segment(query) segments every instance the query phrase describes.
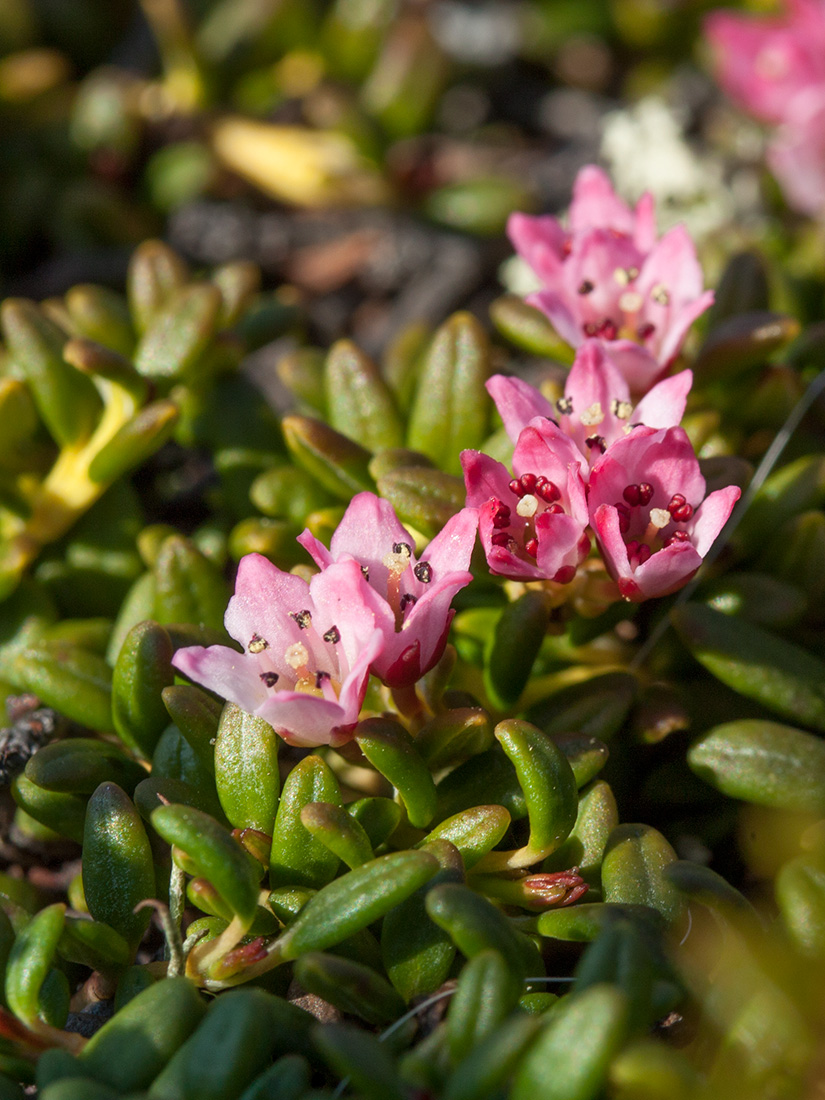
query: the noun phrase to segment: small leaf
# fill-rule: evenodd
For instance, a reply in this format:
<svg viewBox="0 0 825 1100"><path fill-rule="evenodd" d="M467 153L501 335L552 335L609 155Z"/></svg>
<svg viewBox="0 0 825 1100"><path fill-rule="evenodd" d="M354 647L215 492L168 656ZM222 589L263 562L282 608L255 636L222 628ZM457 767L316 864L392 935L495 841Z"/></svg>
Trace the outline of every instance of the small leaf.
<svg viewBox="0 0 825 1100"><path fill-rule="evenodd" d="M363 445L372 452L403 445L403 428L391 393L375 365L355 344L348 340L339 340L332 347L327 357L325 371L326 404L330 412L330 423L333 428Z"/></svg>
<svg viewBox="0 0 825 1100"><path fill-rule="evenodd" d="M502 840L511 823L511 815L505 807L500 805L479 805L449 817L433 828L421 844L429 845L435 841L444 840L448 841L456 847L460 853L466 869L470 869Z"/></svg>
<svg viewBox="0 0 825 1100"><path fill-rule="evenodd" d="M84 649L59 641L49 643L44 641L17 650L9 656L7 666L0 668L0 674L19 690L37 695L44 704L52 707L82 726L102 731L113 730L111 707L111 669L101 657Z"/></svg>
<svg viewBox="0 0 825 1100"><path fill-rule="evenodd" d="M220 720L214 751L215 781L222 808L231 824L237 828L251 828L272 835L278 803L280 780L278 765L278 752L280 739L271 726L261 717L249 714L234 704L226 703Z"/></svg>
<svg viewBox="0 0 825 1100"><path fill-rule="evenodd" d="M446 524L450 518L464 506L466 496L463 479L430 467L410 466L391 470L377 479L378 493L390 502L401 520L430 537L438 533Z"/></svg>
<svg viewBox="0 0 825 1100"><path fill-rule="evenodd" d="M405 1010L405 1003L389 983L372 969L348 959L319 952L310 952L297 960L295 966L295 977L303 988L331 1003L343 1012L356 1015L373 1025L387 1024L398 1018Z"/></svg>
<svg viewBox="0 0 825 1100"><path fill-rule="evenodd" d="M69 738L47 745L38 751L28 762L24 774L28 780L47 790L72 794L90 794L103 782L112 781L130 792L145 775L147 771L110 743L89 738Z"/></svg>
<svg viewBox="0 0 825 1100"><path fill-rule="evenodd" d="M52 966L65 923L65 904L55 904L42 909L23 929L18 932L8 957L5 978L5 997L10 1009L19 1020L37 1032L40 1023L39 1008L40 991Z"/></svg>
<svg viewBox="0 0 825 1100"><path fill-rule="evenodd" d="M456 1062L464 1058L475 1048L481 1047L496 1031L512 1010L522 991L511 979L505 957L497 951L487 948L474 955L462 969L455 992L450 1002L447 1013L447 1035L452 1060Z"/></svg>
<svg viewBox="0 0 825 1100"><path fill-rule="evenodd" d="M425 827L435 815L437 795L431 772L420 756L410 735L398 722L382 718L368 718L358 724L355 734L355 741L368 760L397 790L406 810L411 824L416 827Z"/></svg>
<svg viewBox="0 0 825 1100"><path fill-rule="evenodd" d="M516 295L506 294L494 300L490 306L490 318L500 333L514 345L532 354L567 364L572 363L574 353L568 344L561 339L545 314Z"/></svg>
<svg viewBox="0 0 825 1100"><path fill-rule="evenodd" d="M141 243L132 255L127 278L130 310L140 332L145 332L187 281L188 275L186 266L181 258L162 241L150 240Z"/></svg>
<svg viewBox="0 0 825 1100"><path fill-rule="evenodd" d="M710 331L692 366L697 380L729 379L741 373L764 363L774 352L790 343L799 334L800 324L795 318L767 311L756 311L736 315L722 321Z"/></svg>
<svg viewBox="0 0 825 1100"><path fill-rule="evenodd" d="M370 452L319 420L289 414L281 423L286 444L294 460L310 474L326 489L338 499L349 501L354 494L364 490L373 491L375 487L369 472Z"/></svg>
<svg viewBox="0 0 825 1100"><path fill-rule="evenodd" d="M217 288L208 284L192 284L179 288L161 308L154 314L135 351L134 360L137 370L144 376L160 380L181 380L189 376L213 340L221 309L221 294Z"/></svg>
<svg viewBox="0 0 825 1100"><path fill-rule="evenodd" d="M375 1037L360 1029L340 1024L329 1024L315 1032L315 1042L328 1063L341 1078L347 1077L352 1080L360 1095L367 1100L404 1100L405 1096L390 1053Z"/></svg>
<svg viewBox="0 0 825 1100"><path fill-rule="evenodd" d="M658 830L645 825L624 824L616 827L608 839L602 864L602 885L605 902L627 905L645 905L657 910L668 923L675 922L683 915L685 904L683 897L665 877L664 869L678 858L670 845Z"/></svg>
<svg viewBox="0 0 825 1100"><path fill-rule="evenodd" d="M514 601L507 604L497 622L495 629L486 648L485 661L485 687L494 705L501 710L507 710L517 702L528 682L534 661L544 639L550 619L550 608L544 592L528 591Z"/></svg>
<svg viewBox="0 0 825 1100"><path fill-rule="evenodd" d="M161 734L168 724L167 712L161 696L162 689L173 684L174 674L171 664L173 653L171 641L167 632L158 624L151 621L145 621L135 626L128 634L122 646L113 672L112 691L112 708L113 720L117 733L128 746L146 757L150 757Z"/></svg>
<svg viewBox="0 0 825 1100"><path fill-rule="evenodd" d="M192 623L201 624L216 630L221 630L229 595L227 585L218 567L197 550L191 541L180 536L172 536L163 543L154 568L156 586L155 617L161 624L178 623Z"/></svg>
<svg viewBox="0 0 825 1100"><path fill-rule="evenodd" d="M356 819L350 815L345 807L323 802L312 802L302 808L300 815L301 821L306 829L349 867L353 869L375 858L368 836Z"/></svg>
<svg viewBox="0 0 825 1100"><path fill-rule="evenodd" d="M339 858L308 831L301 821L301 811L309 803L320 802L341 805L341 794L335 777L328 765L315 754L306 757L293 767L284 784L273 831L273 841L270 858L270 886L323 886L333 878L339 865Z"/></svg>

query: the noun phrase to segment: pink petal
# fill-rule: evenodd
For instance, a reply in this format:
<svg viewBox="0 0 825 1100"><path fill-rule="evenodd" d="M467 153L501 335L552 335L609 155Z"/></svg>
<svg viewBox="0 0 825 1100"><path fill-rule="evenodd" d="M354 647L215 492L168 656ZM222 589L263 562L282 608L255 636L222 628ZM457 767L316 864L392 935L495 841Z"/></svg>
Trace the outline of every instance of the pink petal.
<svg viewBox="0 0 825 1100"><path fill-rule="evenodd" d="M712 305L715 297L714 291L707 290L692 302L685 305L672 317L663 340L659 349L659 357L665 367L669 365L680 351L688 332L694 321Z"/></svg>
<svg viewBox="0 0 825 1100"><path fill-rule="evenodd" d="M630 340L623 339L606 343L606 349L612 362L624 378L632 394L645 393L650 387L663 373L666 368L651 353L647 348Z"/></svg>
<svg viewBox="0 0 825 1100"><path fill-rule="evenodd" d="M641 594L641 600L668 595L683 587L692 577L702 563L702 556L688 543L676 542L657 551L644 563L637 567L633 575Z"/></svg>
<svg viewBox="0 0 825 1100"><path fill-rule="evenodd" d="M247 656L223 646L200 647L194 646L177 650L172 661L174 667L194 682L207 688L250 713L254 713L267 700L269 693L258 676L258 663Z"/></svg>
<svg viewBox="0 0 825 1100"><path fill-rule="evenodd" d="M825 80L820 85L799 93L792 103L783 124L774 136L768 148L768 162L774 174L779 181L790 206L803 213L817 217L825 208L825 97Z"/></svg>
<svg viewBox="0 0 825 1100"><path fill-rule="evenodd" d="M591 520L607 570L613 579L628 578L632 579L632 573L624 540L620 529L618 512L612 505L602 504L595 511Z"/></svg>
<svg viewBox="0 0 825 1100"><path fill-rule="evenodd" d="M439 583L452 572L466 571L469 567L478 527L478 512L472 508L465 508L449 519L444 527L433 539L422 553L419 560L428 562L432 566L434 582Z"/></svg>
<svg viewBox="0 0 825 1100"><path fill-rule="evenodd" d="M514 453L513 466L515 474L530 472L546 476L560 488L567 487L568 469L571 464L587 473L587 462L568 435L552 422L536 417L520 434Z"/></svg>
<svg viewBox="0 0 825 1100"><path fill-rule="evenodd" d="M726 523L734 506L741 495L741 490L736 486L729 486L709 494L696 512L688 529L697 551L702 557L706 555Z"/></svg>
<svg viewBox="0 0 825 1100"><path fill-rule="evenodd" d="M470 508L479 508L492 499L497 499L507 501L510 495L509 484L511 477L505 466L482 452L471 450L463 450L460 456L467 494L466 503Z"/></svg>
<svg viewBox="0 0 825 1100"><path fill-rule="evenodd" d="M635 210L635 221L634 242L641 253L646 254L651 250L657 238L657 230L655 210L655 201L651 192L645 192L637 202Z"/></svg>
<svg viewBox="0 0 825 1100"><path fill-rule="evenodd" d="M551 216L536 217L515 212L508 218L507 233L516 251L533 269L541 280L551 282L559 277L566 234L560 223Z"/></svg>
<svg viewBox="0 0 825 1100"><path fill-rule="evenodd" d="M535 521L538 544L537 565L543 577L554 581L560 570L575 569L580 562L579 543L584 529L582 524L569 515L544 512ZM572 576L565 578L559 577L560 583L567 583Z"/></svg>
<svg viewBox="0 0 825 1100"><path fill-rule="evenodd" d="M491 377L486 383L486 388L493 400L509 437L515 444L521 431L531 419L537 416L552 418L556 415L552 405L536 388L519 378L498 374Z"/></svg>
<svg viewBox="0 0 825 1100"><path fill-rule="evenodd" d="M602 169L594 165L589 165L580 170L574 183L573 196L568 218L571 231L577 232L598 226L608 227L629 235L633 234L635 226L634 216L627 205L617 196L607 175Z"/></svg>
<svg viewBox="0 0 825 1100"><path fill-rule="evenodd" d="M645 308L645 313L655 324L659 317L666 318L666 310L691 302L701 294L703 289L703 274L696 255L695 244L684 226L680 224L673 227L657 242L644 260L635 288L644 298L649 298L652 290L658 286L666 287L670 300L670 306L653 306L662 313L651 313L649 303Z"/></svg>
<svg viewBox="0 0 825 1100"><path fill-rule="evenodd" d="M631 418L631 423L644 425L654 428L664 428L678 425L683 416L688 394L692 386L693 376L691 371L685 370L659 383L651 389L635 408Z"/></svg>
<svg viewBox="0 0 825 1100"><path fill-rule="evenodd" d="M568 306L557 291L549 289L545 289L530 295L526 299L527 303L538 309L548 317L560 338L573 347L577 347L583 339L583 333L579 324Z"/></svg>
<svg viewBox="0 0 825 1100"><path fill-rule="evenodd" d="M268 721L283 739L296 746L307 747L340 742L347 739L345 735L357 721L357 714L353 717L345 712L339 704L326 699L299 692L277 692L257 712Z"/></svg>
<svg viewBox="0 0 825 1100"><path fill-rule="evenodd" d="M288 611L312 610L307 582L298 577L282 571L261 554L254 553L243 556L238 567L234 594L230 599L225 616L225 626L230 635L246 648L254 633L267 640L271 647L284 649L293 642L299 640L300 630L288 616Z"/></svg>
<svg viewBox="0 0 825 1100"><path fill-rule="evenodd" d="M330 552L325 545L313 535L307 527L295 540L304 547L317 566L321 569L333 563L333 558Z"/></svg>

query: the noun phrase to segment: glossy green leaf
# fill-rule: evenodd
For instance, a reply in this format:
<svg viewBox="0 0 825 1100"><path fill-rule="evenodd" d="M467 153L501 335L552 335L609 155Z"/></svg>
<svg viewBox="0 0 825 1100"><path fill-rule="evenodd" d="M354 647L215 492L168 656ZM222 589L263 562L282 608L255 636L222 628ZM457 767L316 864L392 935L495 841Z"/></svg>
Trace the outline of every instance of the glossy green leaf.
<svg viewBox="0 0 825 1100"><path fill-rule="evenodd" d="M187 741L200 762L208 770L214 773L214 745L224 704L219 702L201 688L193 685L174 685L163 689L162 696L164 705L170 717Z"/></svg>
<svg viewBox="0 0 825 1100"><path fill-rule="evenodd" d="M145 406L121 427L116 433L97 453L89 464L89 478L102 485L111 482L139 466L157 451L171 436L179 417L179 408L171 400L157 400Z"/></svg>
<svg viewBox="0 0 825 1100"><path fill-rule="evenodd" d="M511 980L507 961L499 951L487 948L474 955L462 969L457 986L449 1005L446 1018L448 1042L453 1061L458 1062L491 1037L507 1017L521 994L521 989Z"/></svg>
<svg viewBox="0 0 825 1100"><path fill-rule="evenodd" d="M266 1070L244 1091L238 1100L301 1100L309 1086L310 1070L307 1061L299 1055L287 1054L282 1057Z"/></svg>
<svg viewBox="0 0 825 1100"><path fill-rule="evenodd" d="M154 568L156 586L155 617L161 624L178 623L197 623L216 630L222 630L223 619L229 596L227 585L219 569L194 547L191 541L180 536L172 536L163 543Z"/></svg>
<svg viewBox="0 0 825 1100"><path fill-rule="evenodd" d="M41 989L52 966L65 923L65 904L53 904L43 909L22 929L18 931L7 960L5 978L5 999L10 1009L20 1021L36 1030L40 1015L39 997Z"/></svg>
<svg viewBox="0 0 825 1100"><path fill-rule="evenodd" d="M517 599L507 604L498 620L487 647L485 657L485 686L490 699L499 710L507 710L517 702L528 682L533 664L543 641L550 620L550 608L544 592L527 591Z"/></svg>
<svg viewBox="0 0 825 1100"><path fill-rule="evenodd" d="M321 890L311 899L279 940L280 956L287 961L310 951L323 951L365 928L400 903L431 878L438 870L437 860L427 852L405 851L382 856L336 879Z"/></svg>
<svg viewBox="0 0 825 1100"><path fill-rule="evenodd" d="M280 785L278 754L280 739L271 726L261 717L249 714L231 703L227 703L221 717L214 749L216 786L223 810L231 824L238 828L252 828L271 835L277 810Z"/></svg>
<svg viewBox="0 0 825 1100"><path fill-rule="evenodd" d="M80 725L102 731L113 730L111 707L111 670L104 660L96 654L63 642L38 642L17 650L6 660L0 659L0 674L20 691L28 691L38 696L44 704L52 707Z"/></svg>
<svg viewBox="0 0 825 1100"><path fill-rule="evenodd" d="M68 738L50 744L38 751L28 762L24 774L26 778L40 787L60 793L89 794L104 782L111 780L129 792L147 774L144 768L129 758L119 749L110 743L89 738Z"/></svg>
<svg viewBox="0 0 825 1100"><path fill-rule="evenodd" d="M627 672L597 672L542 699L527 710L528 719L547 732L553 734L575 731L609 741L622 726L633 702L637 685L636 679Z"/></svg>
<svg viewBox="0 0 825 1100"><path fill-rule="evenodd" d="M147 758L151 756L161 734L168 724L168 718L161 694L162 689L173 684L174 674L171 664L173 653L171 641L167 632L158 624L150 620L137 624L128 634L119 653L112 680L112 708L113 720L117 733L128 746Z"/></svg>
<svg viewBox="0 0 825 1100"><path fill-rule="evenodd" d="M369 967L339 956L317 952L311 952L300 957L295 963L295 977L303 988L327 1001L345 1013L355 1015L374 1025L388 1024L402 1015L405 1009L404 1001L386 980Z"/></svg>
<svg viewBox="0 0 825 1100"><path fill-rule="evenodd" d="M409 466L391 470L377 479L378 494L390 502L401 520L431 538L438 533L455 514L464 506L466 494L462 478L440 470L421 466Z"/></svg>
<svg viewBox="0 0 825 1100"><path fill-rule="evenodd" d="M698 604L686 604L671 611L671 619L682 640L697 660L727 686L782 716L825 731L825 663L795 644L779 638L753 625Z"/></svg>
<svg viewBox="0 0 825 1100"><path fill-rule="evenodd" d="M688 753L688 763L696 774L727 795L756 804L783 809L818 813L825 808L825 745L821 738L789 726L754 719L729 722L711 729L692 745Z"/></svg>
<svg viewBox="0 0 825 1100"><path fill-rule="evenodd" d="M339 340L332 346L326 360L325 371L326 402L332 427L373 452L402 445L404 440L403 427L391 392L374 363L350 340Z"/></svg>
<svg viewBox="0 0 825 1100"><path fill-rule="evenodd" d="M145 332L159 313L163 311L179 289L186 283L188 276L186 265L176 252L159 240L149 240L140 244L132 256L127 276L128 296L131 313L140 332Z"/></svg>
<svg viewBox="0 0 825 1100"><path fill-rule="evenodd" d="M786 862L780 869L775 882L775 895L784 926L799 951L808 958L821 959L825 954L825 867L807 853Z"/></svg>
<svg viewBox="0 0 825 1100"><path fill-rule="evenodd" d="M399 824L402 816L401 807L391 799L377 796L362 798L347 804L345 809L363 828L373 849L379 848L393 833Z"/></svg>
<svg viewBox="0 0 825 1100"><path fill-rule="evenodd" d="M355 741L368 760L396 789L404 805L411 824L417 827L425 827L432 819L436 810L436 788L429 769L420 756L410 735L400 723L385 718L369 718L359 723L355 735Z"/></svg>
<svg viewBox="0 0 825 1100"><path fill-rule="evenodd" d="M569 345L561 339L545 314L516 295L506 294L494 300L490 307L490 317L497 330L514 345L534 355L566 363L572 363L573 352Z"/></svg>
<svg viewBox="0 0 825 1100"><path fill-rule="evenodd" d="M300 815L301 821L305 828L351 869L360 866L374 858L374 853L366 832L356 819L350 815L344 807L324 802L312 802L302 808Z"/></svg>
<svg viewBox="0 0 825 1100"><path fill-rule="evenodd" d="M107 972L122 970L130 964L132 953L128 942L110 924L68 916L58 946L60 956L70 962L78 963L91 969Z"/></svg>
<svg viewBox="0 0 825 1100"><path fill-rule="evenodd" d="M685 907L684 898L665 876L664 869L678 858L667 840L656 829L645 825L624 824L616 827L608 839L602 863L602 887L605 901L627 905L645 905L657 910L668 923L676 922L682 915Z"/></svg>
<svg viewBox="0 0 825 1100"><path fill-rule="evenodd" d="M825 456L818 454L809 454L801 457L773 472L759 488L747 510L744 514L734 535L736 544L755 554L762 551L767 540L790 519L803 512L820 507L825 503Z"/></svg>
<svg viewBox="0 0 825 1100"><path fill-rule="evenodd" d="M493 724L490 714L482 707L468 707L450 708L442 711L425 724L416 736L415 745L420 755L429 768L434 771L486 751L493 743Z"/></svg>
<svg viewBox="0 0 825 1100"><path fill-rule="evenodd" d="M438 802L437 817L442 818L486 802L498 803L506 809L515 821L527 815L525 798L513 765L497 743L492 749L472 757L442 778L437 786Z"/></svg>
<svg viewBox="0 0 825 1100"><path fill-rule="evenodd" d="M511 1100L593 1100L601 1092L610 1064L626 1037L627 1004L625 995L611 985L595 985L582 992L569 995L563 999L531 1047L516 1073L509 1096Z"/></svg>
<svg viewBox="0 0 825 1100"><path fill-rule="evenodd" d="M421 845L428 844L438 840L446 840L455 846L461 855L465 868L469 869L476 864L501 841L510 826L511 815L503 805L477 805L445 819L432 829Z"/></svg>
<svg viewBox="0 0 825 1100"><path fill-rule="evenodd" d="M152 852L141 818L125 792L115 783L101 783L88 801L83 846L83 885L86 902L93 918L111 926L135 949L147 927L151 914L147 908L135 914L134 909L139 902L155 896L156 888Z"/></svg>
<svg viewBox="0 0 825 1100"><path fill-rule="evenodd" d="M319 420L290 414L281 422L286 445L296 463L317 479L320 484L337 498L347 501L356 493L365 490L374 491L374 484L368 470L370 458L370 452Z"/></svg>
<svg viewBox="0 0 825 1100"><path fill-rule="evenodd" d="M358 1094L368 1100L404 1100L405 1096L390 1053L375 1037L360 1029L341 1024L330 1024L316 1033L316 1043L327 1062L340 1077L349 1077L358 1090Z"/></svg>
<svg viewBox="0 0 825 1100"><path fill-rule="evenodd" d="M75 794L48 790L29 780L24 773L16 777L12 785L12 795L16 804L30 817L48 828L77 842L82 843L85 824L86 798Z"/></svg>
<svg viewBox="0 0 825 1100"><path fill-rule="evenodd" d="M799 334L800 324L795 318L767 311L754 311L729 317L715 326L708 335L692 367L698 380L705 381L719 379L728 379L763 363L776 351L789 343Z"/></svg>
<svg viewBox="0 0 825 1100"><path fill-rule="evenodd" d="M339 858L306 829L301 820L301 810L310 803L323 802L340 805L341 797L337 782L329 766L317 755L309 755L295 765L284 783L273 832L273 841L270 859L270 883L273 887L300 885L321 887L333 878L339 865Z"/></svg>
<svg viewBox="0 0 825 1100"><path fill-rule="evenodd" d="M221 295L217 288L208 284L193 285L179 288L167 303L154 314L135 351L134 360L137 370L146 377L162 380L180 380L191 374L214 337L221 309Z"/></svg>
<svg viewBox="0 0 825 1100"><path fill-rule="evenodd" d="M152 778L159 781L170 779L184 784L196 793L197 800L191 804L204 808L207 813L223 822L224 816L217 793L214 777L177 728L171 723L160 737L152 758Z"/></svg>
<svg viewBox="0 0 825 1100"><path fill-rule="evenodd" d="M652 999L654 972L653 959L640 927L631 920L620 920L608 922L580 959L575 972L577 995L589 988L604 983L610 983L623 992L627 999L627 1028L629 1033L646 1033L655 1020L656 1007Z"/></svg>
<svg viewBox="0 0 825 1100"><path fill-rule="evenodd" d="M122 295L106 287L87 284L74 286L67 291L64 300L74 327L78 333L127 357L131 354L135 339L127 304Z"/></svg>
<svg viewBox="0 0 825 1100"><path fill-rule="evenodd" d="M687 1056L671 1044L652 1038L642 1038L628 1045L617 1054L610 1065L609 1074L610 1095L618 1100L690 1100L697 1095L701 1087L699 1074Z"/></svg>
<svg viewBox="0 0 825 1100"><path fill-rule="evenodd" d="M258 880L250 858L232 836L210 816L192 807L178 805L161 806L152 812L151 821L154 828L166 842L182 850L197 868L200 875L208 880L244 923L249 924L255 914L258 897Z"/></svg>
<svg viewBox="0 0 825 1100"><path fill-rule="evenodd" d="M576 866L580 874L591 886L600 886L600 868L606 844L611 832L619 823L619 816L615 798L609 785L602 781L597 781L580 792L576 822L564 843L542 863L542 872L560 871Z"/></svg>
<svg viewBox="0 0 825 1100"><path fill-rule="evenodd" d="M553 740L569 762L579 789L583 788L599 773L609 757L609 748L600 740L587 734L569 733L553 735Z"/></svg>

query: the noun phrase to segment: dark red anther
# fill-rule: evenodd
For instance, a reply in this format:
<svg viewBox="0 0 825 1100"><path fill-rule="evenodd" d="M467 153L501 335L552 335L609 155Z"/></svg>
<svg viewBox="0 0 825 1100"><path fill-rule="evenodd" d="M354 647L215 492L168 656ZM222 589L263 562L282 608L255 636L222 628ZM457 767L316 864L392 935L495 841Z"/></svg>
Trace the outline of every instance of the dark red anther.
<svg viewBox="0 0 825 1100"><path fill-rule="evenodd" d="M638 484L631 484L626 486L623 492L623 497L629 506L636 506L640 504L641 497Z"/></svg>
<svg viewBox="0 0 825 1100"><path fill-rule="evenodd" d="M627 505L621 502L617 502L615 506L619 516L620 533L626 533L629 528L631 519L631 512Z"/></svg>
<svg viewBox="0 0 825 1100"><path fill-rule="evenodd" d="M667 510L672 513L682 507L686 502L686 498L681 494L676 493L672 496L670 501L667 506Z"/></svg>
<svg viewBox="0 0 825 1100"><path fill-rule="evenodd" d="M520 498L525 495L525 491L522 487L519 479L514 479L509 482L509 488L512 493Z"/></svg>
<svg viewBox="0 0 825 1100"><path fill-rule="evenodd" d="M599 333L599 325L594 322L587 322L582 326L583 328L584 335L590 337L596 337Z"/></svg>
<svg viewBox="0 0 825 1100"><path fill-rule="evenodd" d="M693 515L693 507L688 503L685 504L675 509L671 510L671 515L674 521L679 522L687 522Z"/></svg>
<svg viewBox="0 0 825 1100"><path fill-rule="evenodd" d="M535 538L531 538L525 542L524 548L526 553L533 558L537 558L538 546L538 540Z"/></svg>
<svg viewBox="0 0 825 1100"><path fill-rule="evenodd" d="M578 295L589 295L595 288L593 282L585 278L579 285L577 289Z"/></svg>
<svg viewBox="0 0 825 1100"><path fill-rule="evenodd" d="M636 553L636 557L639 565L644 564L650 557L652 552L650 547L645 543L640 544Z"/></svg>
<svg viewBox="0 0 825 1100"><path fill-rule="evenodd" d="M631 557L638 552L640 544L637 540L632 540L626 543L626 549L629 557Z"/></svg>
<svg viewBox="0 0 825 1100"><path fill-rule="evenodd" d="M506 532L502 531L498 531L491 536L491 543L496 546L505 547L509 544L511 536Z"/></svg>
<svg viewBox="0 0 825 1100"><path fill-rule="evenodd" d="M560 568L552 578L556 583L563 584L567 584L572 581L576 574L576 567L572 565L565 565Z"/></svg>
<svg viewBox="0 0 825 1100"><path fill-rule="evenodd" d="M540 475L537 479L535 490L535 494L548 504L558 500L561 494L557 486L544 475Z"/></svg>
<svg viewBox="0 0 825 1100"><path fill-rule="evenodd" d="M521 475L519 481L524 494L531 494L535 491L538 479L535 473L528 472Z"/></svg>
<svg viewBox="0 0 825 1100"><path fill-rule="evenodd" d="M492 514L492 523L494 528L499 529L505 529L510 526L511 516L511 509L501 501L497 501L495 510Z"/></svg>
<svg viewBox="0 0 825 1100"><path fill-rule="evenodd" d="M564 510L562 506L557 503L551 503L545 510L545 514L563 514Z"/></svg>
<svg viewBox="0 0 825 1100"><path fill-rule="evenodd" d="M638 327L636 333L638 339L643 341L652 336L655 331L656 326L650 322L645 322Z"/></svg>
<svg viewBox="0 0 825 1100"><path fill-rule="evenodd" d="M606 450L606 444L603 436L596 434L585 439L586 445L591 449L598 449L603 455Z"/></svg>
<svg viewBox="0 0 825 1100"><path fill-rule="evenodd" d="M609 318L605 318L600 324L598 328L598 335L607 340L615 340L618 334L618 328L615 322Z"/></svg>
<svg viewBox="0 0 825 1100"><path fill-rule="evenodd" d="M663 544L665 548L676 542L690 542L690 537L686 531L676 531L666 539Z"/></svg>
<svg viewBox="0 0 825 1100"><path fill-rule="evenodd" d="M638 485L640 500L640 505L645 506L652 500L654 493L653 487L649 483L643 482Z"/></svg>

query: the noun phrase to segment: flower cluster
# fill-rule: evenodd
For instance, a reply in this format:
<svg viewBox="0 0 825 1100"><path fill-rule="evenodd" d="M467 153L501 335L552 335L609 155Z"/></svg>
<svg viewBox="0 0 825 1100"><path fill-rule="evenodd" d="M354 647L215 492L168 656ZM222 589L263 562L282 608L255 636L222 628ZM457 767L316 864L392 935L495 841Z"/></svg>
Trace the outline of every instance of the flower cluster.
<svg viewBox="0 0 825 1100"><path fill-rule="evenodd" d="M512 214L507 227L512 244L544 285L527 300L547 315L561 337L576 349L588 338L599 339L609 350L612 359L634 393L643 393L666 373L678 355L692 322L712 304L713 292L702 290L702 274L691 238L682 226L676 226L657 240L654 204L650 194L643 195L633 211L616 195L605 173L595 165L583 168L575 181L567 229L555 217Z"/></svg>
<svg viewBox="0 0 825 1100"><path fill-rule="evenodd" d="M802 213L815 215L823 213L825 186L825 3L821 0L788 0L786 14L777 18L755 18L721 11L710 14L704 26L715 55L717 76L726 92L756 118L776 127L768 147L768 161L790 204Z"/></svg>
<svg viewBox="0 0 825 1100"><path fill-rule="evenodd" d="M400 523L391 505L368 491L354 496L327 548L307 529L297 538L320 570L309 579L282 571L257 553L243 558L224 624L243 652L225 646L191 647L177 652L174 665L188 677L268 721L286 741L296 745L340 744L352 737L372 674L397 692L409 689L441 659L453 615L452 598L473 579L468 567L478 529L491 573L518 580L569 585L595 542L621 598L637 601L674 592L692 577L726 521L740 491L734 486L706 495L697 457L680 423L692 381L690 370L664 378L691 322L709 303L690 239L678 228L656 243L651 202L644 197L633 213L616 197L601 171L590 167L579 174L568 231L552 218L512 217L512 235L548 285L535 299L579 348L562 396L553 404L525 381L496 374L486 384L515 447L511 469L479 450L462 452L467 501L417 557L415 538Z"/></svg>

